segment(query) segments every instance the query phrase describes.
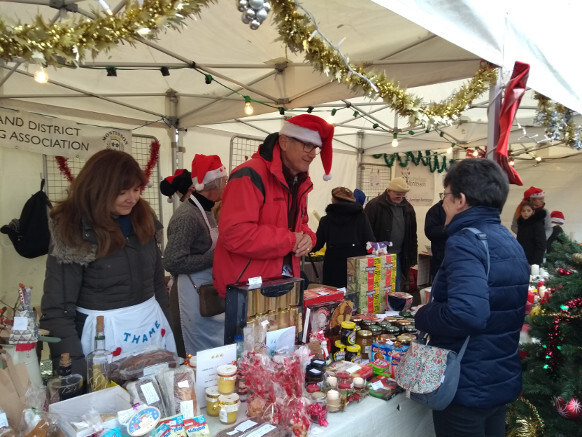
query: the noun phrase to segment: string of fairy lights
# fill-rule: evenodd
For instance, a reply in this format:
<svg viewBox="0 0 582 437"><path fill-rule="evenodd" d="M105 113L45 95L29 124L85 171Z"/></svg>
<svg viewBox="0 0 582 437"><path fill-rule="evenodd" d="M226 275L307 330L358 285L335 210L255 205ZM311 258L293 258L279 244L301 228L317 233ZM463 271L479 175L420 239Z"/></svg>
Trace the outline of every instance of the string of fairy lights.
<svg viewBox="0 0 582 437"><path fill-rule="evenodd" d="M11 25L0 15L0 60L35 63L40 67L35 74L36 81L48 82L47 66L83 68L83 61L89 52L94 58L98 53L110 51L122 42L136 43L143 39L154 40L160 32L186 27L185 19L201 16L203 8L209 6L214 0L142 0L127 2L123 10L113 13L104 1L100 2L103 11L93 11L92 19L67 13L58 23L48 23L39 14L32 24L22 23ZM304 7L295 0L271 0L268 5L281 39L291 51L304 54L305 58L314 68L355 91L373 99L380 98L401 117L408 118L410 126L420 126L429 130L452 124L479 97L497 80L497 69L484 61L470 81L442 102L427 102L399 87L396 82L387 78L384 73L365 69L364 65L352 65L341 52L340 43L334 44L319 29L316 18ZM538 107L537 122L546 129L548 141L561 141L573 148L582 149L581 128L574 123L572 111L537 93ZM244 105L244 114L251 115L254 111L253 104L268 106L283 115L292 111L310 112L310 108L293 110L258 100L238 90L232 89L196 67L195 63L182 67L160 67L161 75L168 76L172 68L193 68L203 74L206 84L217 83L240 97ZM354 112L354 115L369 121L373 129L379 129L393 134L394 147L403 131L386 129L376 122ZM247 23L253 17L250 10L243 11L243 2L239 1L238 7L243 13L242 22ZM112 65L104 67L108 76L115 77L121 68ZM333 108L331 114L335 112L344 108Z"/></svg>

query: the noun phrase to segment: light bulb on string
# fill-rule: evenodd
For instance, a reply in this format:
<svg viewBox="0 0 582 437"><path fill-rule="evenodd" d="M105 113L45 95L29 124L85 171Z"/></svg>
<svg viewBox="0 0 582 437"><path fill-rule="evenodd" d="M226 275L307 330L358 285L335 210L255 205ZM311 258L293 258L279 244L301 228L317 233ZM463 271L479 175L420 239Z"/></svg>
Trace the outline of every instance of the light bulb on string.
<svg viewBox="0 0 582 437"><path fill-rule="evenodd" d="M510 159L508 163L509 165L513 167L515 165L515 161L512 159Z"/></svg>
<svg viewBox="0 0 582 437"><path fill-rule="evenodd" d="M244 111L246 115L251 115L254 113L254 109L251 103L251 101L250 97L246 96L243 96L245 100Z"/></svg>
<svg viewBox="0 0 582 437"><path fill-rule="evenodd" d="M398 139L398 135L395 131L395 133L393 133L393 137L392 144L391 142L392 147L398 147L399 144Z"/></svg>
<svg viewBox="0 0 582 437"><path fill-rule="evenodd" d="M34 80L39 83L43 83L41 84L47 83L49 78L44 66L40 66L38 70L34 73Z"/></svg>
<svg viewBox="0 0 582 437"><path fill-rule="evenodd" d="M472 154L474 156L472 157L477 157L479 156L479 152L478 150L474 150Z"/></svg>
<svg viewBox="0 0 582 437"><path fill-rule="evenodd" d="M539 156L538 155L535 159L537 163L538 161L538 163L542 161L542 158Z"/></svg>

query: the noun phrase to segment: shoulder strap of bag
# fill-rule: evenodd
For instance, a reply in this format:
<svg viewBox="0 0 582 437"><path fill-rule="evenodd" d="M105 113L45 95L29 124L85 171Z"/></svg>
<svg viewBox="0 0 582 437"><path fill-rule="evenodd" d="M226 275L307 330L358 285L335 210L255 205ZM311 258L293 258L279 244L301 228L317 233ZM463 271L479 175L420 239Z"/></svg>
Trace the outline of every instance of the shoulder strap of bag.
<svg viewBox="0 0 582 437"><path fill-rule="evenodd" d="M467 227L466 229L470 231L481 241L485 248L487 255L487 278L489 277L490 267L490 256L488 247L487 236L486 234L473 227ZM463 345L459 351L457 356L460 361L464 355L467 346L470 338L470 336L468 336L465 341Z"/></svg>
<svg viewBox="0 0 582 437"><path fill-rule="evenodd" d="M471 227L465 227L467 228L462 228L468 230L475 234L477 238L481 241L485 248L485 250L487 254L487 277L489 276L490 266L490 258L487 240L487 235L484 233L475 228Z"/></svg>

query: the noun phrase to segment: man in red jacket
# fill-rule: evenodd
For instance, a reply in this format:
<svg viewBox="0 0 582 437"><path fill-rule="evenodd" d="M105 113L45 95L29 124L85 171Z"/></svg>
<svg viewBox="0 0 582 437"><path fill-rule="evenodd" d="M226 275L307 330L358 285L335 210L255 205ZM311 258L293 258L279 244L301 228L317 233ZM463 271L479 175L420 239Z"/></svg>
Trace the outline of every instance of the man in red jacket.
<svg viewBox="0 0 582 437"><path fill-rule="evenodd" d="M310 114L302 114L286 120L280 132L268 135L252 158L234 169L231 174L223 196L219 222L219 235L214 255L213 274L215 287L223 297L226 293L226 285L260 275L263 279L284 276L300 277L300 258L310 252L316 241L315 233L308 227L307 196L314 186L307 172L311 163L320 153L325 173L324 180L329 180L332 160L332 143L334 127L321 118Z"/></svg>

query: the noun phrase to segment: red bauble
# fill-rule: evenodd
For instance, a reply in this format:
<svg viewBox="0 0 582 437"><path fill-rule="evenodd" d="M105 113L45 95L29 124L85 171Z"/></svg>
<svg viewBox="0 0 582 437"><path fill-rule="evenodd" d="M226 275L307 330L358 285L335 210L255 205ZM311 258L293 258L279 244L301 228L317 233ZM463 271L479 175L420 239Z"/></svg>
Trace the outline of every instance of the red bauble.
<svg viewBox="0 0 582 437"><path fill-rule="evenodd" d="M582 404L578 398L573 397L567 402L561 397L555 398L555 407L558 413L563 417L567 419L574 420L578 419L582 414Z"/></svg>

